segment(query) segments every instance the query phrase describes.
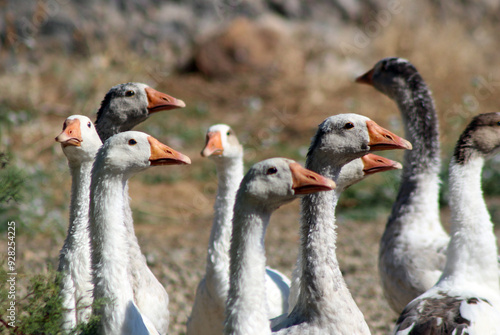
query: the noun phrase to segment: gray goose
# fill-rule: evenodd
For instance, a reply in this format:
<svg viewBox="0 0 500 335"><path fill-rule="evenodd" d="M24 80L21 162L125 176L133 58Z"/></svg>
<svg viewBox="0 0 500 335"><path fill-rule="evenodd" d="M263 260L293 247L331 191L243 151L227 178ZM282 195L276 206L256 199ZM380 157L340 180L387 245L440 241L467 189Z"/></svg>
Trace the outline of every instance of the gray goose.
<svg viewBox="0 0 500 335"><path fill-rule="evenodd" d="M166 110L185 107L184 102L154 89L143 83L131 82L117 85L111 88L105 96L97 113L95 124L98 133L103 143L112 136L121 132L128 131L155 113ZM169 319L168 304L169 300L168 295L163 286L156 278L147 265L146 260L140 249L139 244L134 232L132 214L128 198L126 198L124 204L124 221L128 231L127 236L129 242L130 274L137 306L152 322L160 334L166 334L168 330ZM128 185L124 190L128 195Z"/></svg>
<svg viewBox="0 0 500 335"><path fill-rule="evenodd" d="M413 151L405 151L400 188L380 242L379 257L379 273L385 297L393 310L398 314L413 299L433 286L439 278L444 267L449 236L441 225L438 200L440 183L439 173L441 168L438 119L431 93L421 76L414 66L405 59L397 58L386 58L379 61L370 71L357 78L357 82L371 85L397 103L405 128L405 136L413 144Z"/></svg>
<svg viewBox="0 0 500 335"><path fill-rule="evenodd" d="M271 330L280 334L369 334L370 332L362 314L352 297L342 276L336 256L336 240L335 209L338 197L336 192L331 191L307 195L301 200L301 267L299 296L292 312ZM411 144L378 125L368 118L355 114L340 114L329 117L320 125L309 149L306 162L307 168L335 181L338 177L342 167L349 162L372 151L396 149L411 149Z"/></svg>

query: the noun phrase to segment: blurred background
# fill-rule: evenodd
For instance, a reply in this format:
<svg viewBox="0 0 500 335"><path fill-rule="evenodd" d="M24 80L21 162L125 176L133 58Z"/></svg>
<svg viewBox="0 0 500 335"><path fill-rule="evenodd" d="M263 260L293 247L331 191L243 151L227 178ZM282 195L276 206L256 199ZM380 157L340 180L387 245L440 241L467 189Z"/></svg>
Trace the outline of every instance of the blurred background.
<svg viewBox="0 0 500 335"><path fill-rule="evenodd" d="M206 246L211 225L213 201L217 187L214 163L199 156L207 127L218 122L232 125L245 148L246 167L268 157L285 156L303 163L310 139L321 121L332 114L351 112L365 115L399 135L404 135L396 104L370 87L353 83L354 78L370 69L379 59L389 56L405 57L415 65L431 89L440 118L443 161L442 220L447 226L447 166L456 140L472 116L480 113L498 111L500 87L499 1L491 0L434 1L322 0L205 0L164 1L156 0L0 0L0 239L5 246L7 221L17 222L18 307L30 302L34 275L50 278L66 233L71 181L65 157L55 140L66 117L73 114L84 114L93 119L103 97L112 85L131 81L142 82L186 102L187 108L158 113L137 127L192 158L192 166L151 169L131 179L130 193L137 235L150 266L170 294L171 334L183 334L197 284L204 272ZM393 171L374 176L345 191L338 210L338 256L346 280L374 334L387 334L396 318L383 299L376 267L379 240L399 184L399 173ZM268 262L290 276L298 248L298 201L281 209L273 216L266 242ZM500 222L500 157L488 162L483 175L484 189L494 222ZM402 153L389 152L384 156L401 161ZM34 311L19 310L20 323ZM0 325L1 334L14 332ZM7 300L2 292L0 306Z"/></svg>

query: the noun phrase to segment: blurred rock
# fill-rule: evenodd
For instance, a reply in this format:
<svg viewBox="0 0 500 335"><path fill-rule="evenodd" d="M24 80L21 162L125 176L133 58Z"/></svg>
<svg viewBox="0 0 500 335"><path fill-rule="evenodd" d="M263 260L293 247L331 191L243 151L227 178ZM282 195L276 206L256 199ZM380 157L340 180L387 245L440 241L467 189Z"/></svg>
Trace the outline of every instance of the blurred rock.
<svg viewBox="0 0 500 335"><path fill-rule="evenodd" d="M199 47L195 55L195 63L198 70L208 77L221 77L253 71L272 72L288 72L302 69L304 61L303 56L297 47L292 47L291 40L284 31L279 30L267 23L263 23L242 18L237 18L221 31L213 36L209 37ZM290 67L291 62L294 66Z"/></svg>

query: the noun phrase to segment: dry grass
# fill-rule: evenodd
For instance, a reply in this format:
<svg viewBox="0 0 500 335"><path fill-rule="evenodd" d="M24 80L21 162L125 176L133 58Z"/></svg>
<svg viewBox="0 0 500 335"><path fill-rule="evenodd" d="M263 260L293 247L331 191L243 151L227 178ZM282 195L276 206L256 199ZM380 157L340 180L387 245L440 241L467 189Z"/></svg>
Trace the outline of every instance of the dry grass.
<svg viewBox="0 0 500 335"><path fill-rule="evenodd" d="M103 50L91 45L88 57L70 58L52 53L33 63L21 63L13 69L0 73L1 109L13 117L23 110L31 121L6 123L0 126L0 151L13 151L16 165L31 175L42 172L43 180L28 179L40 187L26 201L37 197L50 200L24 207L29 211L41 210L40 214L24 212L19 215L24 231L18 231L18 260L27 274L42 271L47 262L56 265L59 248L62 244L66 222L70 180L64 157L53 139L58 133L65 117L75 113L93 117L105 92L116 83L132 81L145 82L186 101L188 108L156 115L138 127L193 158L193 166L154 169L132 179L130 190L139 240L152 268L171 296L171 334L182 334L198 280L202 276L211 221L215 176L212 163L199 157L206 127L221 122L231 124L247 147L247 163L273 156L288 156L301 160L316 126L327 116L343 112L353 112L366 115L398 133L402 133L398 111L393 102L368 87L355 85L351 79L365 71L382 57L396 55L405 57L414 63L433 90L442 125L443 154L446 158L464 124L473 114L497 110L499 86L488 86L492 91L487 95L480 78L489 78L491 84L500 76L500 58L495 56L499 45L495 30L487 25L468 32L457 22L450 21L445 24L430 19L426 22L407 19L412 15L403 13L396 17L358 54L345 57L334 44L355 34L355 29L332 32L331 40L322 37L306 36L302 28L295 30L296 38L305 38L303 51L306 62L304 70L287 75L276 73L247 73L220 80L209 79L197 74L171 74L165 71L172 60L162 60L161 56L138 55L118 44ZM387 333L395 319L382 296L376 269L378 243L389 207L375 222L352 222L343 217L339 221L338 255L346 280L375 335ZM272 220L267 239L269 263L289 275L295 260L298 237L298 202L279 210Z"/></svg>

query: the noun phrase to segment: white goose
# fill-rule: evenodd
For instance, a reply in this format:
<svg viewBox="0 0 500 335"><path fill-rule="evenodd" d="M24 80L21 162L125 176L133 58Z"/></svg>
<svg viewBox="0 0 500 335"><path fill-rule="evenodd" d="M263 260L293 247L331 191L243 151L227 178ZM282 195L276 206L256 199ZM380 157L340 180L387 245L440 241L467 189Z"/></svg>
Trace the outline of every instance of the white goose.
<svg viewBox="0 0 500 335"><path fill-rule="evenodd" d="M54 139L61 144L63 152L67 158L72 180L69 226L64 244L60 252L58 270L61 274L60 293L64 310L62 329L67 332L74 328L79 324L87 321L91 313L92 293L93 288L90 267L90 242L88 228L89 195L90 191L91 170L95 155L102 144L93 124L88 117L78 115L74 115L67 118L64 123L62 132Z"/></svg>
<svg viewBox="0 0 500 335"><path fill-rule="evenodd" d="M263 161L254 165L245 176L238 191L234 208L233 227L230 251L230 285L226 311L226 318L224 330L224 334L250 334L254 335L271 333L268 318L265 280L266 274L265 270L266 264L264 241L266 231L272 212L281 206L295 199L298 195L321 191L332 190L335 186L334 182L302 167L294 161L282 158L275 158Z"/></svg>
<svg viewBox="0 0 500 335"><path fill-rule="evenodd" d="M481 173L486 157L500 150L500 113L490 113L476 116L462 134L457 144L450 166L450 207L452 216L451 237L447 252L447 260L442 276L432 288L412 301L406 306L397 322L394 333L399 335L408 334L500 334L500 290L498 270L496 237L493 232L493 226L482 194L481 183Z"/></svg>
<svg viewBox="0 0 500 335"><path fill-rule="evenodd" d="M145 84L132 82L118 85L111 88L106 95L97 114L96 129L103 141L114 135L131 129L148 118L152 114L160 111L186 107L184 102L152 88ZM137 239L134 232L132 213L128 200L124 208L124 221L128 231L127 238L129 242L130 274L136 303L142 313L146 315L154 324L160 334L166 334L168 330L169 318L168 306L169 300L168 295L163 286L156 278L147 265L145 257L142 253ZM128 186L124 190L128 195Z"/></svg>
<svg viewBox="0 0 500 335"><path fill-rule="evenodd" d="M424 81L414 66L405 59L397 58L385 58L378 62L373 68L355 81L372 85L397 103L405 126L405 134L414 146L413 150L405 152L403 173L398 194L381 240L379 254L379 272L385 297L393 310L398 313L413 299L433 286L439 278L444 267L449 237L440 222L438 195L440 182L439 175L441 164L439 138L438 119L431 93Z"/></svg>
<svg viewBox="0 0 500 335"><path fill-rule="evenodd" d="M380 172L403 168L401 164L386 158L373 154L369 153L360 158L354 160L343 166L337 179L335 191L338 198L344 190L353 185L361 181L370 175ZM290 288L289 303L289 309L288 313L291 313L295 306L299 295L300 285L300 275L302 272L301 261L302 257L299 249L296 265L293 271L292 278L292 284ZM281 321L287 317L287 313L270 321L272 326L278 325Z"/></svg>
<svg viewBox="0 0 500 335"><path fill-rule="evenodd" d="M335 208L338 198L337 192L324 192L305 196L301 203L301 267L299 296L292 312L272 330L280 334L369 334L370 332L362 314L352 297L342 276L336 256ZM328 118L320 125L311 145L307 156L306 167L334 180L338 179L342 166L353 160L362 156L370 151L396 149L411 149L410 143L381 127L368 118L354 114L340 114Z"/></svg>
<svg viewBox="0 0 500 335"><path fill-rule="evenodd" d="M221 334L223 330L224 313L229 287L229 249L231 236L233 209L237 190L243 177L243 149L234 132L228 125L218 124L210 127L207 132L205 146L201 153L205 157L210 157L216 166L218 181L218 187L214 210L214 218L209 243L205 276L199 284L196 293L195 301L187 325L187 334ZM266 271L266 293L270 319L286 312L290 282L288 278L279 272L268 267Z"/></svg>
<svg viewBox="0 0 500 335"><path fill-rule="evenodd" d="M129 253L128 230L123 223L125 218L123 208L128 202L128 195L124 192L129 178L136 173L144 170L151 166L179 164L190 164L189 158L162 144L152 137L144 133L131 131L116 135L106 141L97 154L92 172L90 213L90 232L92 244L92 265L94 288L94 299L106 298L107 302L93 312L100 317L98 333L103 334L158 334L151 319L142 313L134 301L135 297L129 273L130 261L129 257L124 257Z"/></svg>

